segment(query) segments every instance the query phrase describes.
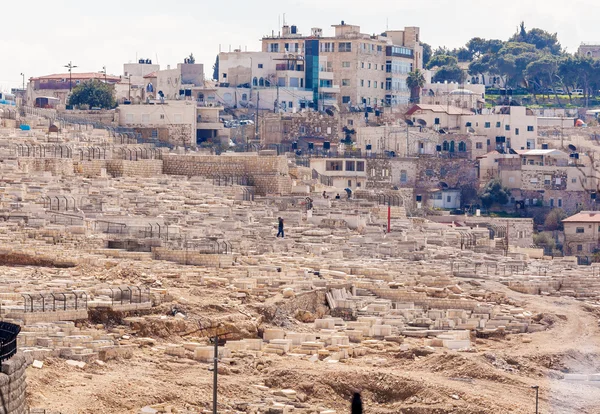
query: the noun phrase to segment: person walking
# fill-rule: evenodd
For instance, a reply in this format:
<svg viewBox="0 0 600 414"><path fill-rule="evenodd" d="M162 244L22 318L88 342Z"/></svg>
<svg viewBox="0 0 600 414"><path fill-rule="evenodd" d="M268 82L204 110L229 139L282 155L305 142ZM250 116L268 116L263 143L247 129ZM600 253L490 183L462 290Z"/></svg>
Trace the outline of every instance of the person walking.
<svg viewBox="0 0 600 414"><path fill-rule="evenodd" d="M360 393L356 392L355 392L353 396L352 402L351 405L351 414L362 414L363 412L363 406L361 397Z"/></svg>
<svg viewBox="0 0 600 414"><path fill-rule="evenodd" d="M277 237L280 237L284 238L284 222L283 218L279 217L278 218L278 230Z"/></svg>

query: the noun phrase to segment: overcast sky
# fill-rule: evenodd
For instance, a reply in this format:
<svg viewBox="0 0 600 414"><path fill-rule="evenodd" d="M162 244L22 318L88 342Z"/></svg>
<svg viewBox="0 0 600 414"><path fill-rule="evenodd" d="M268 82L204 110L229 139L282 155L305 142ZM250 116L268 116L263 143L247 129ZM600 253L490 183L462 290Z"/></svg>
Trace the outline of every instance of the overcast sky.
<svg viewBox="0 0 600 414"><path fill-rule="evenodd" d="M167 64L175 65L193 52L197 63L205 63L205 72L209 75L220 46L222 51L240 47L258 51L262 36L278 30L278 19L284 16L289 25L296 24L302 34L309 34L311 26L323 28L325 36L333 34L330 26L343 20L347 23L359 25L364 33L380 33L387 28L400 29L406 26L420 26L422 40L436 47L442 45L452 48L462 46L473 36L506 39L514 33L520 21L524 20L528 28L538 27L558 34L561 44L573 53L582 41L600 41L600 26L597 21L597 0L509 0L484 2L480 0L381 0L377 1L351 0L240 0L218 1L196 0L104 0L99 2L80 0L28 0L14 1L2 0L3 34L0 38L0 90L21 85L21 73L28 77L67 72L63 66L71 62L79 67L74 71L100 71L105 64L110 74L121 75L124 63L133 62L138 57L150 58L165 68Z"/></svg>

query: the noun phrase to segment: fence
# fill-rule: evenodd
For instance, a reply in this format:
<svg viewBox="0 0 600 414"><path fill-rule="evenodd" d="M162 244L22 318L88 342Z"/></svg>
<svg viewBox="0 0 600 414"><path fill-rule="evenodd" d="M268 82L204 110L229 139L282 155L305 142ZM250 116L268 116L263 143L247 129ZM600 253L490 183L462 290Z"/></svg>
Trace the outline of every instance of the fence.
<svg viewBox="0 0 600 414"><path fill-rule="evenodd" d="M24 313L43 312L51 312L71 310L87 309L88 301L88 296L86 292L82 291L68 291L64 292L25 293L21 295L24 301Z"/></svg>

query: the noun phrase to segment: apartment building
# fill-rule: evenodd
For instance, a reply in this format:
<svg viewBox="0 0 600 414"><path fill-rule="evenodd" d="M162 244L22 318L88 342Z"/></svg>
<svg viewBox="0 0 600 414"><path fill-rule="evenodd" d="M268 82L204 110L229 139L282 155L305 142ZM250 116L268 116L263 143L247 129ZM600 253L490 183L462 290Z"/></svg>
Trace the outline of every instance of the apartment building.
<svg viewBox="0 0 600 414"><path fill-rule="evenodd" d="M491 145L499 149L504 150L510 148L516 150L522 150L535 149L537 142L537 117L531 109L521 106L499 106L487 111L483 111L479 114L473 114L461 117L460 128L462 133L472 132L481 135L487 136Z"/></svg>
<svg viewBox="0 0 600 414"><path fill-rule="evenodd" d="M301 35L295 26L284 26L281 33L262 39L262 51L270 53L304 53L305 61L305 77L306 87L315 91L315 99L337 99L338 105L347 107L396 105L408 103L410 92L406 84L406 76L415 68L422 68L422 49L419 38L421 29L414 27L408 27L403 30L386 31L378 35L361 33L360 26L342 23L332 26L335 31L334 36L324 36L321 28L312 28L310 37Z"/></svg>

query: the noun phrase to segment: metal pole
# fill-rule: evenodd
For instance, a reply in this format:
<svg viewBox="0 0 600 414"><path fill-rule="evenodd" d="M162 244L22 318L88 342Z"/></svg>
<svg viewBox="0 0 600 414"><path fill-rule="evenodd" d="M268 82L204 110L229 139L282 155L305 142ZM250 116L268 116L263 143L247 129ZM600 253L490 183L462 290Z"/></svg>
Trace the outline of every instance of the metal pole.
<svg viewBox="0 0 600 414"><path fill-rule="evenodd" d="M218 336L219 335L215 334L214 341L214 356L213 379L213 414L217 414L217 387L218 353Z"/></svg>
<svg viewBox="0 0 600 414"><path fill-rule="evenodd" d="M388 218L387 227L387 233L390 233L391 229L391 196L388 203L388 215L387 220Z"/></svg>
<svg viewBox="0 0 600 414"><path fill-rule="evenodd" d="M536 393L536 408L535 413L538 414L539 414L539 386L537 385L530 387L534 389L535 389Z"/></svg>

